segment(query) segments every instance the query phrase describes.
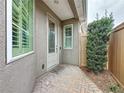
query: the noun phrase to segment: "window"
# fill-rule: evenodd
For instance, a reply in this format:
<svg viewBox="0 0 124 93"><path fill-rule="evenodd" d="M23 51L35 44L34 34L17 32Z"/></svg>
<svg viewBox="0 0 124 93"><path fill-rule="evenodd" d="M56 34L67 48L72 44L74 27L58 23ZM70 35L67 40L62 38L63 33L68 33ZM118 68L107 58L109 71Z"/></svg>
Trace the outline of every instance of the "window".
<svg viewBox="0 0 124 93"><path fill-rule="evenodd" d="M71 24L72 25L68 25L64 26L64 49L72 49L73 47L73 25Z"/></svg>
<svg viewBox="0 0 124 93"><path fill-rule="evenodd" d="M18 56L22 55L29 52L33 51L33 0L10 0L8 1L7 2L7 14L8 12L7 17L7 47L9 46L10 47L11 45L11 48L7 48L7 53L7 55L9 51L9 59L11 59ZM13 14L8 14L11 13Z"/></svg>
<svg viewBox="0 0 124 93"><path fill-rule="evenodd" d="M55 24L51 21L49 19L49 53L55 53Z"/></svg>

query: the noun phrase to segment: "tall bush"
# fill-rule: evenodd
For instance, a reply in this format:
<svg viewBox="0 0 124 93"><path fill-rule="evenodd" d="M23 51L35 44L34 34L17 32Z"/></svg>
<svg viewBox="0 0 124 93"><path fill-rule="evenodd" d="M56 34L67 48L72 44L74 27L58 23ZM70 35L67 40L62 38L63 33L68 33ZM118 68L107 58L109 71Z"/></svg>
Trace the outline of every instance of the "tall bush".
<svg viewBox="0 0 124 93"><path fill-rule="evenodd" d="M109 39L108 32L109 34L112 30L113 26L113 18L111 14L110 16L106 16L101 18L102 19L97 19L97 20L93 22L88 25L88 35L87 40L88 38L87 47L87 67L91 70L96 73L103 71L106 65L107 59L107 42Z"/></svg>

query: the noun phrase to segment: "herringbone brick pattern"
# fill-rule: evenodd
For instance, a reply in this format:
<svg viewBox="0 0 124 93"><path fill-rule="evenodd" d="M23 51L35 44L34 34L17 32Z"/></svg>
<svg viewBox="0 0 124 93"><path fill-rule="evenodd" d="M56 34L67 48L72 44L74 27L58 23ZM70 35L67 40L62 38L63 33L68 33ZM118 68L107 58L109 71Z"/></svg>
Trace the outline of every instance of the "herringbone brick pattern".
<svg viewBox="0 0 124 93"><path fill-rule="evenodd" d="M33 93L104 93L99 89L98 88L90 79L89 81L89 79L80 69L79 67L70 65L60 65L53 70L49 72L37 79L37 80Z"/></svg>

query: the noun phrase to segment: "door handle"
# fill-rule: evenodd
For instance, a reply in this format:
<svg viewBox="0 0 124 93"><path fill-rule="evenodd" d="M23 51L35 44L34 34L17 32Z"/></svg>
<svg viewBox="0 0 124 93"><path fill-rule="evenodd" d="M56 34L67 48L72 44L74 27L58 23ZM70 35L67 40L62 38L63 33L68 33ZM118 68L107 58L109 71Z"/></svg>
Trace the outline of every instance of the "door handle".
<svg viewBox="0 0 124 93"><path fill-rule="evenodd" d="M58 45L56 45L56 53L58 53Z"/></svg>

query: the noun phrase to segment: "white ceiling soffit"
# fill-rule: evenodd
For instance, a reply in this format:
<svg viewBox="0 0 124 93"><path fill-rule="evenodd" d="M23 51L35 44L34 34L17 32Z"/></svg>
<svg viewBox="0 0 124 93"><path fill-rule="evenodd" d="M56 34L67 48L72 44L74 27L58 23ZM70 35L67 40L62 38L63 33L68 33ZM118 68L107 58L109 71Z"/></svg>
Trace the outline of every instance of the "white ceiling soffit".
<svg viewBox="0 0 124 93"><path fill-rule="evenodd" d="M74 17L73 13L69 5L68 0L43 0L48 7L62 20L64 20L69 19Z"/></svg>
<svg viewBox="0 0 124 93"><path fill-rule="evenodd" d="M79 18L80 21L85 21L86 20L87 12L87 5L86 0L74 0L76 8Z"/></svg>

